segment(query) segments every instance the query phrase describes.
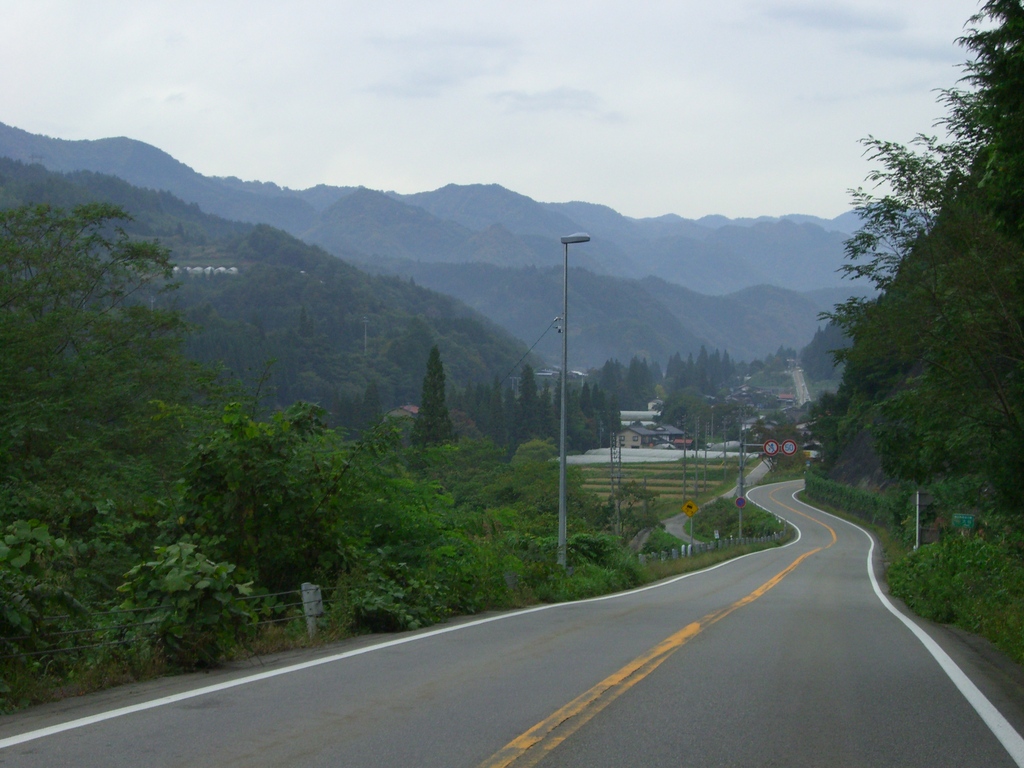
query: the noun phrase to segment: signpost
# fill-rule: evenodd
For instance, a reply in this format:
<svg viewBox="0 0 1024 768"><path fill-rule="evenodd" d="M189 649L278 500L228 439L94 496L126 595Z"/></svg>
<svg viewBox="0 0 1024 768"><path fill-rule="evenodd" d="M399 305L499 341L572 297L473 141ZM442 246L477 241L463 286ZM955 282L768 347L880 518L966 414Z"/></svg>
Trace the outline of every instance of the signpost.
<svg viewBox="0 0 1024 768"><path fill-rule="evenodd" d="M744 507L746 503L745 497L740 496L735 499L735 504L740 510Z"/></svg>
<svg viewBox="0 0 1024 768"><path fill-rule="evenodd" d="M975 516L971 514L959 513L953 514L951 519L952 527L956 528L973 529L975 525Z"/></svg>
<svg viewBox="0 0 1024 768"><path fill-rule="evenodd" d="M691 554L692 553L693 537L693 516L699 509L698 505L692 500L687 500L682 506L682 512L687 515L689 521Z"/></svg>
<svg viewBox="0 0 1024 768"><path fill-rule="evenodd" d="M787 456L791 456L795 454L797 450L797 443L791 439L786 439L781 445L781 449L783 453Z"/></svg>
<svg viewBox="0 0 1024 768"><path fill-rule="evenodd" d="M763 452L768 456L774 456L778 454L780 449L780 445L778 441L774 439L767 439L763 445Z"/></svg>

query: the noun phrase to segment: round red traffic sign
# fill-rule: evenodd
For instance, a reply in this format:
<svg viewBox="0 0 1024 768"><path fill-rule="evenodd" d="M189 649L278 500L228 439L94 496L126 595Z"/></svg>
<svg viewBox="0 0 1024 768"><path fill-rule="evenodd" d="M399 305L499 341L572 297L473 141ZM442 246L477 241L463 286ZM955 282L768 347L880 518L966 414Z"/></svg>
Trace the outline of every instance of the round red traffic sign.
<svg viewBox="0 0 1024 768"><path fill-rule="evenodd" d="M769 456L775 456L779 452L780 448L779 442L773 439L770 439L765 441L763 448L764 453Z"/></svg>
<svg viewBox="0 0 1024 768"><path fill-rule="evenodd" d="M744 497L740 496L735 499L735 505L739 508L743 508L746 504L746 500Z"/></svg>
<svg viewBox="0 0 1024 768"><path fill-rule="evenodd" d="M795 441L791 439L789 439L782 442L781 449L784 454L788 456L792 455L796 452L798 447Z"/></svg>

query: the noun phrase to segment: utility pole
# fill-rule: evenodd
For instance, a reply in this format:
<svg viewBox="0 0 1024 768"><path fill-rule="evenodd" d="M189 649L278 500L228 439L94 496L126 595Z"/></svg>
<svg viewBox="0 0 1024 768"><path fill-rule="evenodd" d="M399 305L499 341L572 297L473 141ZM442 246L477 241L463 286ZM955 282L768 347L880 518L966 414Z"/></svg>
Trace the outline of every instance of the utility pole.
<svg viewBox="0 0 1024 768"><path fill-rule="evenodd" d="M705 492L707 489L708 452L708 446L711 438L710 429L706 424L705 429L704 464L702 483Z"/></svg>
<svg viewBox="0 0 1024 768"><path fill-rule="evenodd" d="M741 416L740 429L740 451L739 466L738 489L738 497L744 498L744 479L745 437L743 425ZM742 506L738 507L739 513L739 538L742 538Z"/></svg>
<svg viewBox="0 0 1024 768"><path fill-rule="evenodd" d="M697 417L696 423L694 443L693 447L694 447L695 470L694 475L694 495L695 501L699 494L700 467L699 456L696 447L696 437L700 436L701 420L699 416Z"/></svg>
<svg viewBox="0 0 1024 768"><path fill-rule="evenodd" d="M611 499L614 505L615 514L614 523L616 536L621 536L621 523L620 500L617 490L617 486L621 485L621 463L616 463L616 453L621 459L621 449L618 443L618 437L617 433L613 433L609 448L610 452L610 481Z"/></svg>
<svg viewBox="0 0 1024 768"><path fill-rule="evenodd" d="M366 356L368 347L367 345L368 335L367 329L368 327L368 319L365 315L362 320L364 327L364 357Z"/></svg>
<svg viewBox="0 0 1024 768"><path fill-rule="evenodd" d="M687 442L685 424L685 420L681 422L683 449L683 476L682 480L683 502L687 501L688 483L687 450Z"/></svg>

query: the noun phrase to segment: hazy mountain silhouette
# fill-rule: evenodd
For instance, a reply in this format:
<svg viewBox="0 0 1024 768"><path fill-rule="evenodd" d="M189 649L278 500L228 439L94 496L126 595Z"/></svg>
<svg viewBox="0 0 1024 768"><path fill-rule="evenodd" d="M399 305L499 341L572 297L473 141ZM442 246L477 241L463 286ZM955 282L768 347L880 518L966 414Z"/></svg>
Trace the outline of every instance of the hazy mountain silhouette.
<svg viewBox="0 0 1024 768"><path fill-rule="evenodd" d="M592 363L602 354L628 358L628 349L675 352L703 343L727 350L736 359L765 355L781 345L803 346L818 327L817 313L859 289L840 278L844 240L858 224L852 212L830 221L802 215L732 220L718 215L692 220L673 214L641 219L624 216L607 206L583 201L543 203L495 184L448 185L432 191L409 194L324 185L296 191L273 183L204 176L155 147L128 138L70 141L38 136L0 123L0 155L63 172L85 170L114 175L136 186L168 191L207 212L231 220L268 223L375 272L392 271L462 299L530 344L533 332L561 310L546 294L564 258L558 236L587 230L592 242L571 249L571 264L590 273L570 281L580 300L579 324L569 332L587 335L578 341ZM813 291L837 297L827 305L798 293Z"/></svg>

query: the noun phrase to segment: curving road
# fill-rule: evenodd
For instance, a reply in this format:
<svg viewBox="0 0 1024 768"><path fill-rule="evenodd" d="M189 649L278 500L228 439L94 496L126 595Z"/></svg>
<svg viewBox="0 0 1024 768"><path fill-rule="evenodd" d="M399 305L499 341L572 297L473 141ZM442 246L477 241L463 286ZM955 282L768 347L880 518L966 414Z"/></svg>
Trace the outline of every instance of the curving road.
<svg viewBox="0 0 1024 768"><path fill-rule="evenodd" d="M878 556L865 532L793 500L799 482L752 488L749 499L793 522L801 534L794 543L639 590L595 600L487 616L397 637L360 639L314 655L284 655L261 669L232 669L127 688L0 718L0 766L623 766L1024 766L1024 709L1015 670L942 628L919 627L888 607L869 576Z"/></svg>

